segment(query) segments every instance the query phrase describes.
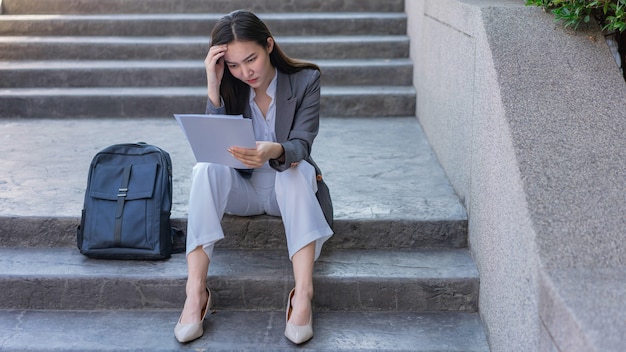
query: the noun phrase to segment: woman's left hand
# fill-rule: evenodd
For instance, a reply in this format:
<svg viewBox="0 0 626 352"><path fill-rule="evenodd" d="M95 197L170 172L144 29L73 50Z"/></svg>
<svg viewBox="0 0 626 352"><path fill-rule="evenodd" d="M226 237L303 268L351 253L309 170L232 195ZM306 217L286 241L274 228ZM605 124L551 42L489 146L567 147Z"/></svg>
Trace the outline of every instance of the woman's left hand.
<svg viewBox="0 0 626 352"><path fill-rule="evenodd" d="M279 158L283 153L283 148L281 144L273 142L261 141L256 141L256 148L250 148L232 147L227 150L231 153L231 155L248 167L251 168L258 168L264 165L269 160Z"/></svg>

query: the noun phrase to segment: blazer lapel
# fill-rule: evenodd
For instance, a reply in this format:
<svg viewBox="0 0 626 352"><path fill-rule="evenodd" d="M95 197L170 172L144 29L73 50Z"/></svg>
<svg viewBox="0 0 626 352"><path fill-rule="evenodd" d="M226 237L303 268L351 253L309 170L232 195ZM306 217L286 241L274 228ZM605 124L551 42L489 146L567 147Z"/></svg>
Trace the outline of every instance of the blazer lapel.
<svg viewBox="0 0 626 352"><path fill-rule="evenodd" d="M275 129L277 141L278 143L287 141L291 127L292 126L296 107L296 98L291 95L293 95L292 91L291 82L288 75L278 71L278 76L276 92L276 114Z"/></svg>

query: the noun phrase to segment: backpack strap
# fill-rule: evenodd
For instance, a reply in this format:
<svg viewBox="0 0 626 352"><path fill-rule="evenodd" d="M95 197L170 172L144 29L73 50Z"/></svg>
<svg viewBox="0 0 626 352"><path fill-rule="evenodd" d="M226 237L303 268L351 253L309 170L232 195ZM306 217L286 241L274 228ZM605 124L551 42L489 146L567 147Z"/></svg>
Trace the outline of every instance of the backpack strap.
<svg viewBox="0 0 626 352"><path fill-rule="evenodd" d="M114 239L114 247L121 247L121 239L122 223L123 217L122 217L128 189L132 166L133 165L129 165L124 167L121 184L118 190L116 212L115 216Z"/></svg>

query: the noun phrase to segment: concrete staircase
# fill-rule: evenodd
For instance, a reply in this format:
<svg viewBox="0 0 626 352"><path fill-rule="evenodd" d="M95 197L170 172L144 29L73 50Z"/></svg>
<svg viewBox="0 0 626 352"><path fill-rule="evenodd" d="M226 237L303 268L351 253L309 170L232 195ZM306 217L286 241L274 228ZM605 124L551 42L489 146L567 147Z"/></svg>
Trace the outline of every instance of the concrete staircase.
<svg viewBox="0 0 626 352"><path fill-rule="evenodd" d="M186 0L182 2L155 0L131 1L26 1L8 0L3 3L3 14L0 18L0 62L0 101L3 117L141 117L170 116L175 112L182 113L203 111L206 93L203 60L208 49L210 30L221 14L239 8L250 8L260 13L285 51L294 57L314 60L324 69L322 116L412 116L415 108L415 92L411 85L411 62L407 59L409 46L402 1L392 1L379 5L350 0L341 4L321 2L287 2L282 6L278 1L216 1Z"/></svg>
<svg viewBox="0 0 626 352"><path fill-rule="evenodd" d="M167 261L150 262L90 260L80 255L75 247L75 229L78 224L89 162L94 153L110 144L142 140L164 147L174 159L174 223L184 229L192 155L171 113L203 112L205 101L203 62L210 29L220 15L240 7L254 10L267 22L285 51L292 56L313 60L323 68L323 119L313 153L328 181L335 206L335 236L327 243L315 269L314 338L303 346L303 350L450 351L489 351L478 312L479 275L467 247L467 216L414 117L415 101L402 1L341 1L59 0L3 0L0 26L0 166L0 351L279 350L298 349L283 338L284 306L293 281L280 219L265 216L246 218L228 216L222 221L228 238L220 242L208 274L216 311L205 320L205 336L184 346L173 338L173 328L183 304L186 273L185 255L177 254Z"/></svg>

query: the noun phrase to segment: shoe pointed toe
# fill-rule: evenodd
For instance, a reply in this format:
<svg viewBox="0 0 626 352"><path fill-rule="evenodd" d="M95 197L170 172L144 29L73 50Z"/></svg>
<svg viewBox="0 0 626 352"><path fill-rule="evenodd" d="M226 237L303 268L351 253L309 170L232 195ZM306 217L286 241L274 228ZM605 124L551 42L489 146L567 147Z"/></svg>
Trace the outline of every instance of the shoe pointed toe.
<svg viewBox="0 0 626 352"><path fill-rule="evenodd" d="M203 335L203 321L198 322L190 324L182 324L178 322L174 330L174 333L177 340L182 343L189 342L198 338Z"/></svg>
<svg viewBox="0 0 626 352"><path fill-rule="evenodd" d="M307 325L300 326L287 322L285 333L286 338L295 344L301 344L309 340L313 337L312 318Z"/></svg>
<svg viewBox="0 0 626 352"><path fill-rule="evenodd" d="M206 305L203 309L201 313L201 321L189 324L181 324L182 312L176 325L174 330L174 334L177 340L182 343L189 342L195 340L203 335L203 323L211 304L211 291L207 288L208 297Z"/></svg>

